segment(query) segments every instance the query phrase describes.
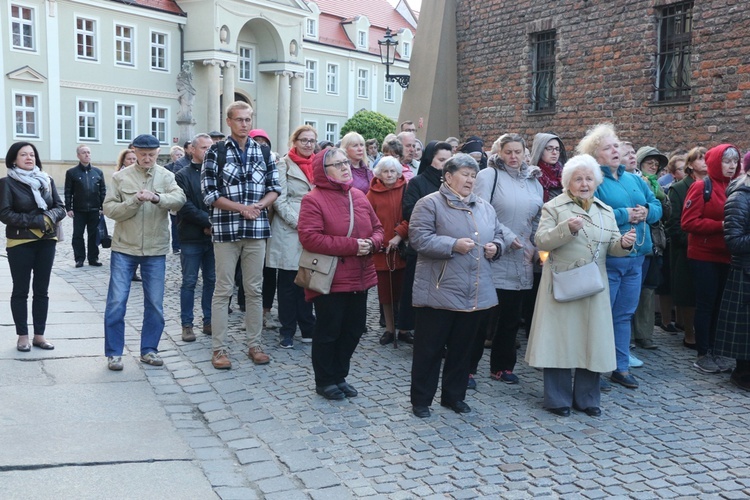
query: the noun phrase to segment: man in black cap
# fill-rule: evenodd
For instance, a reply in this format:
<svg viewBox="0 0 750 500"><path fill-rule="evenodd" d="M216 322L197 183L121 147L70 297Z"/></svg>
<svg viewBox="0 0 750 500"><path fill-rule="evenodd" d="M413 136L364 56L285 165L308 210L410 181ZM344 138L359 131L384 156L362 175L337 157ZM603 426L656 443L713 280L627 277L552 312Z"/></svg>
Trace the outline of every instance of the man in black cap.
<svg viewBox="0 0 750 500"><path fill-rule="evenodd" d="M72 245L74 253L75 264L77 268L82 267L87 254L87 249L83 239L84 229L87 233L88 253L89 265L97 267L103 265L98 261L99 249L96 241L98 230L98 224L106 191L104 176L101 170L92 166L90 162L91 152L89 146L79 145L76 151L79 162L77 166L66 171L64 192L67 215L73 218L73 228Z"/></svg>
<svg viewBox="0 0 750 500"><path fill-rule="evenodd" d="M140 362L160 367L164 362L158 355L158 343L164 327L163 304L165 281L165 260L170 248L169 239L170 234L167 215L170 210L179 210L185 202L185 195L176 182L173 174L163 167L156 164L161 144L154 136L144 134L137 137L133 142L133 148L137 157L137 163L131 167L120 171L113 177L112 186L104 200L103 209L105 214L116 221L112 243L110 279L105 312L105 352L110 370L118 371L123 369L122 356L124 347L125 325L124 321L131 280L137 266L141 267L144 301L144 314L141 332Z"/></svg>
<svg viewBox="0 0 750 500"><path fill-rule="evenodd" d="M222 132L218 131L213 131L208 134L211 138L213 142L214 143L218 142L222 140L226 137Z"/></svg>

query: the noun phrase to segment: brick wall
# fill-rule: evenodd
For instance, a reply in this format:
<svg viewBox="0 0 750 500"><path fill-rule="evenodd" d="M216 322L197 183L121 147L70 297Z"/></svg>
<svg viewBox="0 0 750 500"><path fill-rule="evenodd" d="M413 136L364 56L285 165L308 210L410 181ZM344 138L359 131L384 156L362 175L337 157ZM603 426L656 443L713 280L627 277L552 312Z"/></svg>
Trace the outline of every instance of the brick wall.
<svg viewBox="0 0 750 500"><path fill-rule="evenodd" d="M657 36L657 16L659 7L673 3L660 0L556 0L544 2L533 0L459 0L457 10L458 76L460 126L462 138L477 133L489 145L501 134L509 131L521 133L530 142L536 132L552 131L561 136L570 151L589 127L604 120L614 123L622 140L630 140L635 146L654 145L664 151L697 145L709 146L731 141L743 150L750 148L750 11L743 0L695 0L693 12L691 95L688 103L667 105L654 103ZM531 34L549 29L556 29L556 111L548 114L531 114Z"/></svg>

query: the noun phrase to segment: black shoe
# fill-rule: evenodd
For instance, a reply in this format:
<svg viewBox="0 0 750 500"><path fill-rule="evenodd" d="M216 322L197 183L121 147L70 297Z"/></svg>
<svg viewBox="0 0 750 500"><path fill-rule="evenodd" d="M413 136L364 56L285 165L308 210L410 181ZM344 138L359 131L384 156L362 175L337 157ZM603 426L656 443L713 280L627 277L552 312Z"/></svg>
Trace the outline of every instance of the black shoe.
<svg viewBox="0 0 750 500"><path fill-rule="evenodd" d="M316 386L316 390L317 394L321 395L329 400L342 400L346 398L346 395L341 391L337 385L330 385L328 386Z"/></svg>
<svg viewBox="0 0 750 500"><path fill-rule="evenodd" d="M693 342L694 343L689 343L684 340L683 341L683 346L689 349L698 351L697 350L697 343Z"/></svg>
<svg viewBox="0 0 750 500"><path fill-rule="evenodd" d="M398 340L407 344L413 344L414 342L414 336L412 332L410 331L405 331L407 332L402 332L398 333Z"/></svg>
<svg viewBox="0 0 750 500"><path fill-rule="evenodd" d="M554 414L562 417L566 417L570 416L570 408L568 407L561 407L557 408L547 408L547 412L548 411Z"/></svg>
<svg viewBox="0 0 750 500"><path fill-rule="evenodd" d="M471 408L463 401L457 401L451 403L445 402L441 402L441 406L446 407L451 409L457 413L467 413L471 412Z"/></svg>
<svg viewBox="0 0 750 500"><path fill-rule="evenodd" d="M358 391L356 389L346 382L342 382L342 383L337 384L337 386L344 395L348 398L352 398L357 396L358 395Z"/></svg>
<svg viewBox="0 0 750 500"><path fill-rule="evenodd" d="M431 416L430 410L428 406L413 406L412 411L415 416L419 418L427 418Z"/></svg>
<svg viewBox="0 0 750 500"><path fill-rule="evenodd" d="M103 265L100 261L96 260L91 260L93 261L89 261L89 266L100 267Z"/></svg>
<svg viewBox="0 0 750 500"><path fill-rule="evenodd" d="M75 263L75 267L78 268L83 267L84 263L84 261L82 260L76 260Z"/></svg>
<svg viewBox="0 0 750 500"><path fill-rule="evenodd" d="M599 407L590 407L583 409L576 406L573 407L578 411L586 413L588 416L593 417L597 417L601 416L601 411Z"/></svg>
<svg viewBox="0 0 750 500"><path fill-rule="evenodd" d="M393 332L391 332L385 331L379 340L380 345L387 345L393 342L395 336Z"/></svg>

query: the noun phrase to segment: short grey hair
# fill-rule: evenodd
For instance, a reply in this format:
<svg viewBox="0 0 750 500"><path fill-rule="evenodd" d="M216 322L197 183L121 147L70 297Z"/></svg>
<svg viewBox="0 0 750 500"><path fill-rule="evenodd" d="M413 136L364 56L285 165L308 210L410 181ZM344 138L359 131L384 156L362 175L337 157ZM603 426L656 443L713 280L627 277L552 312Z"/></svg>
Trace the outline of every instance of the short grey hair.
<svg viewBox="0 0 750 500"><path fill-rule="evenodd" d="M479 173L479 166L475 159L468 154L464 153L457 153L445 162L443 169L443 178L445 178L446 174L450 173L452 174L463 168L470 168Z"/></svg>
<svg viewBox="0 0 750 500"><path fill-rule="evenodd" d="M603 175L600 167L596 159L592 156L588 154L582 154L573 157L563 166L561 184L566 191L574 173L580 170L588 170L593 174L597 188L603 181Z"/></svg>
<svg viewBox="0 0 750 500"><path fill-rule="evenodd" d="M399 177L401 177L403 172L403 167L399 160L392 156L385 156L380 159L376 165L373 170L373 174L377 177L379 177L382 171L386 168L394 168L396 171Z"/></svg>
<svg viewBox="0 0 750 500"><path fill-rule="evenodd" d="M196 134L190 142L192 143L190 144L194 144L198 139L203 138L210 140L212 140L211 136L209 134L205 133L199 133L197 134Z"/></svg>
<svg viewBox="0 0 750 500"><path fill-rule="evenodd" d="M740 155L739 154L738 150L733 147L728 147L723 153L722 157L722 161L734 161L739 162Z"/></svg>

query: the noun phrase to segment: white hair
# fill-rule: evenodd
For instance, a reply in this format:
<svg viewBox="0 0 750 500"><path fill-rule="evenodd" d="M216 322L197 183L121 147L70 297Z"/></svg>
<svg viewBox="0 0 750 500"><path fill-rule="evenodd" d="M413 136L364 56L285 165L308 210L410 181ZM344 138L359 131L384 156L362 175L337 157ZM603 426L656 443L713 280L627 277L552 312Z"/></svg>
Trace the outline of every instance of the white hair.
<svg viewBox="0 0 750 500"><path fill-rule="evenodd" d="M403 167L399 160L395 157L391 156L384 156L378 161L377 165L373 168L373 173L376 177L380 178L380 174L384 168L389 167L395 169L399 177L401 177L403 172Z"/></svg>
<svg viewBox="0 0 750 500"><path fill-rule="evenodd" d="M589 170L593 174L597 188L603 181L603 175L600 167L596 159L592 156L588 154L582 154L573 157L563 166L561 183L564 189L568 189L568 186L575 172L581 169Z"/></svg>

